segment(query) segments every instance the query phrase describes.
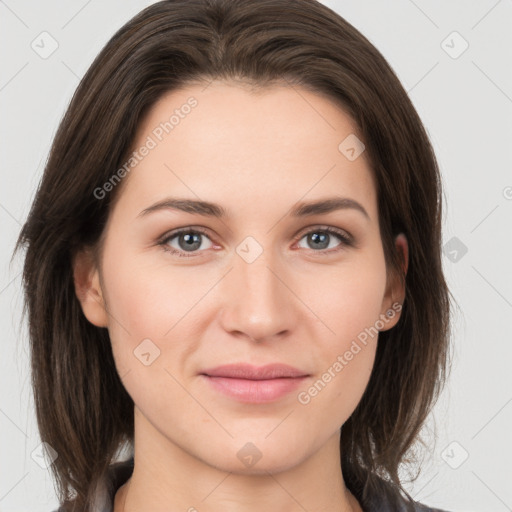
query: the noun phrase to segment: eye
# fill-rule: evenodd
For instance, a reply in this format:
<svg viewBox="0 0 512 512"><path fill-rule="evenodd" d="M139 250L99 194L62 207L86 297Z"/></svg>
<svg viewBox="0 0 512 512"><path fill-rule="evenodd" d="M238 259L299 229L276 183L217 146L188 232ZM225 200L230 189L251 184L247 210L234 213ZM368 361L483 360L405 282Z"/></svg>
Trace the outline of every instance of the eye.
<svg viewBox="0 0 512 512"><path fill-rule="evenodd" d="M346 246L354 246L352 237L342 230L331 227L322 226L311 230L301 235L299 242L304 239L311 246L305 248L311 248L316 252L336 252ZM332 249L333 238L337 238L341 243L338 244L334 250L325 251L325 249Z"/></svg>
<svg viewBox="0 0 512 512"><path fill-rule="evenodd" d="M192 228L188 227L173 231L165 235L158 243L166 251L179 257L188 257L199 256L200 248L205 249L212 248L213 244L208 236L207 232L200 228ZM321 226L310 230L300 235L297 239L300 243L304 238L311 245L307 249L322 253L332 253L341 250L345 247L354 245L353 239L349 234L342 230L333 227ZM206 247L202 247L202 237L210 241L210 245ZM340 242L333 250L332 245L333 239L338 239Z"/></svg>
<svg viewBox="0 0 512 512"><path fill-rule="evenodd" d="M205 237L209 239L205 231L198 228L193 229L189 228L184 228L172 232L165 236L159 243L165 250L180 257L188 257L195 256L195 252L201 247L202 243L201 237ZM177 243L178 247L170 245L175 242ZM211 246L205 248L211 248L212 244Z"/></svg>

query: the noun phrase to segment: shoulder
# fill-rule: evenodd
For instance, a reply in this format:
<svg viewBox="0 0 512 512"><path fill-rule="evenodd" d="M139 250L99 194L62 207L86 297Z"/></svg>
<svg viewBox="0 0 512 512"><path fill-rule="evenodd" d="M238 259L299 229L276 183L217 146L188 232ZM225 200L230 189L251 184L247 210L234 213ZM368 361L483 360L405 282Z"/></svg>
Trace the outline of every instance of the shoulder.
<svg viewBox="0 0 512 512"><path fill-rule="evenodd" d="M444 509L432 508L426 505L417 502L413 505L414 507L414 512L450 512Z"/></svg>
<svg viewBox="0 0 512 512"><path fill-rule="evenodd" d="M358 495L352 491L359 501L364 512L450 512L443 509L429 507L423 503L406 499L392 483L383 479L379 479L373 489L367 492L365 496Z"/></svg>
<svg viewBox="0 0 512 512"><path fill-rule="evenodd" d="M96 492L93 499L92 510L104 512L112 512L113 508L115 494L119 488L126 482L133 472L134 464L134 460L132 456L130 459L123 461L114 463L110 465L108 471ZM64 507L60 506L57 510L53 510L52 512L65 512Z"/></svg>
<svg viewBox="0 0 512 512"><path fill-rule="evenodd" d="M375 501L371 504L367 506L363 506L363 511L366 512L450 512L444 509L434 508L419 502L411 502L401 497L397 501L393 502L385 501L386 497L384 496L382 502Z"/></svg>

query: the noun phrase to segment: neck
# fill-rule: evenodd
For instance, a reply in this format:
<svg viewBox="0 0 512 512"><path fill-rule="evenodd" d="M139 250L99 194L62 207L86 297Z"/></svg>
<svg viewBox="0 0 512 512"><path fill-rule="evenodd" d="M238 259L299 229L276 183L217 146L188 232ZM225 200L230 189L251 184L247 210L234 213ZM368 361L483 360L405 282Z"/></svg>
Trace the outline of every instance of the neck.
<svg viewBox="0 0 512 512"><path fill-rule="evenodd" d="M224 470L206 463L157 433L139 411L136 415L134 469L132 476L118 491L115 497L114 512L133 512L143 510L161 511L180 510L191 512L211 512L221 510L225 512L254 512L264 510L272 510L276 512L302 512L306 510L327 510L339 512L362 512L360 505L344 484L340 463L339 432L330 438L313 454L292 467L245 472Z"/></svg>

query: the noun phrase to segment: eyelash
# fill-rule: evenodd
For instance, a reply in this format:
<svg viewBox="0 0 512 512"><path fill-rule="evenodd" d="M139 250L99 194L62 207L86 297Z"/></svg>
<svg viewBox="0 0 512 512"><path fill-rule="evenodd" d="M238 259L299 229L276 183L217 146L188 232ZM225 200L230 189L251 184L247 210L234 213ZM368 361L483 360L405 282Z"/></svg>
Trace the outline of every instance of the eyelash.
<svg viewBox="0 0 512 512"><path fill-rule="evenodd" d="M307 235L318 232L325 233L336 236L340 239L341 243L338 248L326 250L326 249L316 251L312 249L313 253L320 253L320 255L336 253L346 247L353 247L354 243L353 239L343 231L336 228L325 226L319 226L300 234L294 241L295 244ZM177 256L186 258L193 257L197 257L197 253L203 251L196 251L192 252L188 255L182 251L177 250L168 246L169 241L183 233L201 234L209 238L207 231L201 228L194 228L188 227L178 229L166 234L158 241L158 245L162 247L165 251Z"/></svg>

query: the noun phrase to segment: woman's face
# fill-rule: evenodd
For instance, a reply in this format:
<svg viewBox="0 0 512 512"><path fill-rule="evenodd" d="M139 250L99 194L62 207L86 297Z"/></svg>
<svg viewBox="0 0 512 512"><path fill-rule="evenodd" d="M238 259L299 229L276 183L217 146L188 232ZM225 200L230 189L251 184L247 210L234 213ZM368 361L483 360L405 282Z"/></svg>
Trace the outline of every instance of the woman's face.
<svg viewBox="0 0 512 512"><path fill-rule="evenodd" d="M379 229L376 191L366 156L350 118L327 99L299 87L273 87L256 94L233 84L214 82L210 86L196 85L164 95L141 124L133 147L138 153L136 167L126 166L120 195L107 224L99 272L77 257L75 278L86 317L95 324L108 327L117 369L135 404L136 441L161 454L177 448L208 464L229 471L276 471L295 466L334 439L361 399L372 370L377 343L376 330L386 330L396 325L404 290L388 281ZM263 382L206 376L207 370L223 365L241 363L259 366L277 363L289 365L306 377L267 379ZM338 208L307 208L306 204L343 199ZM406 242L400 237L396 243L406 251Z"/></svg>

